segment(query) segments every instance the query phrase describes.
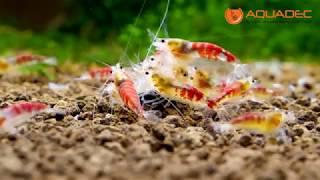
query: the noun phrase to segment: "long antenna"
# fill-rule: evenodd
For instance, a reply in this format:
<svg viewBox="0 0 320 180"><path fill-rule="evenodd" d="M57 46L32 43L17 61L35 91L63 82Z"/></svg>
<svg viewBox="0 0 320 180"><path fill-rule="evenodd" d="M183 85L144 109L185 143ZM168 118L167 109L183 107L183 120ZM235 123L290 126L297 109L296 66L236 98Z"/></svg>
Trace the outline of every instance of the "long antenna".
<svg viewBox="0 0 320 180"><path fill-rule="evenodd" d="M132 33L130 33L126 46L124 50L124 52L119 59L121 60L125 57L124 56L128 57L127 52L129 47L129 43L130 43L132 37ZM133 26L135 27L138 22L138 20L139 20L143 10L147 1L148 0L144 0L143 4L142 5L136 18L135 19Z"/></svg>
<svg viewBox="0 0 320 180"><path fill-rule="evenodd" d="M170 0L167 0L167 3L165 12L159 27L158 28L156 33L153 39L152 40L151 44L148 49L147 53L145 57L145 59L147 58L151 50L152 46L152 44L156 38L157 38L160 31L166 19L168 13L170 2Z"/></svg>

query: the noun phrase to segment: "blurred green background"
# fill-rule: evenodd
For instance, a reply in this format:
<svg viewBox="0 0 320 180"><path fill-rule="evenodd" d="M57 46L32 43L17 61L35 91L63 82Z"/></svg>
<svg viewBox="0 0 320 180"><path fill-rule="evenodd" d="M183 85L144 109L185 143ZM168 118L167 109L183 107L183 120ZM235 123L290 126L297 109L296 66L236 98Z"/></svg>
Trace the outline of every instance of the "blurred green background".
<svg viewBox="0 0 320 180"><path fill-rule="evenodd" d="M104 62L112 64L118 61L137 61L143 59L151 42L150 32L155 33L164 14L167 0L154 1L150 0L59 0L52 1L34 0L0 0L0 55L11 55L17 52L25 50L49 56L56 56L60 61L71 60L75 62L96 63ZM246 0L227 0L222 3L218 0L171 0L168 16L160 33L161 37L174 37L187 39L195 41L204 41L213 42L231 51L243 60L266 60L274 58L304 62L320 62L320 17L319 13L320 3L316 0L307 0L303 1L297 0L262 0L257 2ZM225 21L224 13L227 8L240 8L246 12L250 9L311 9L313 18L307 22L285 23L253 23L243 22L238 25L230 25Z"/></svg>

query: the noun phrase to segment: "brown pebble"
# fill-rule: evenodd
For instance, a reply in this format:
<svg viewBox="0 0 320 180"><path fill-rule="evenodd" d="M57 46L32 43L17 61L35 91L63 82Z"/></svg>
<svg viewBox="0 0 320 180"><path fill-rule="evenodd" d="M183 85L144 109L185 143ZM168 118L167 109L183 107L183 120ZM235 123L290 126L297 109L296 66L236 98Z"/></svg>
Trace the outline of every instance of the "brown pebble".
<svg viewBox="0 0 320 180"><path fill-rule="evenodd" d="M305 124L305 127L309 130L311 130L315 128L315 126L314 122L309 122Z"/></svg>
<svg viewBox="0 0 320 180"><path fill-rule="evenodd" d="M293 129L293 131L296 136L302 136L304 132L304 131L301 127L297 127Z"/></svg>
<svg viewBox="0 0 320 180"><path fill-rule="evenodd" d="M311 108L312 111L316 112L320 112L320 105L318 104L314 105L312 105Z"/></svg>
<svg viewBox="0 0 320 180"><path fill-rule="evenodd" d="M203 114L200 112L195 112L191 114L190 117L194 120L201 120L203 118Z"/></svg>
<svg viewBox="0 0 320 180"><path fill-rule="evenodd" d="M315 114L309 111L303 114L297 118L298 120L303 122L310 121L314 121L314 123L317 119L318 118L314 115Z"/></svg>
<svg viewBox="0 0 320 180"><path fill-rule="evenodd" d="M184 122L183 121L183 120L180 116L176 115L169 115L162 121L169 123L169 124L173 124L177 127L184 127L186 126Z"/></svg>
<svg viewBox="0 0 320 180"><path fill-rule="evenodd" d="M304 83L303 85L305 89L310 90L314 89L313 88L312 84L308 83Z"/></svg>
<svg viewBox="0 0 320 180"><path fill-rule="evenodd" d="M311 99L308 97L304 98L302 98L297 100L296 103L300 105L305 106L307 107L311 105Z"/></svg>
<svg viewBox="0 0 320 180"><path fill-rule="evenodd" d="M245 147L251 145L252 144L252 140L251 136L247 135L242 135L239 140L239 144Z"/></svg>

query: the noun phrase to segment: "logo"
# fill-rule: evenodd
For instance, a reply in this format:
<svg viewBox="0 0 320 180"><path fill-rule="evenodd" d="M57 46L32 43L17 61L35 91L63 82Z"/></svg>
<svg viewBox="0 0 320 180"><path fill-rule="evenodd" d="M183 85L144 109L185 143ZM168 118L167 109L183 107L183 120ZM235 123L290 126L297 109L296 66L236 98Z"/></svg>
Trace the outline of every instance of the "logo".
<svg viewBox="0 0 320 180"><path fill-rule="evenodd" d="M241 8L236 9L232 9L228 8L225 12L225 18L227 22L228 23L233 25L241 23L244 18L246 23L286 23L307 22L311 22L306 20L311 19L312 19L312 10L307 9L307 10L292 9L278 10L268 10L262 9L254 10L250 9L244 13ZM245 18L244 16L245 13Z"/></svg>
<svg viewBox="0 0 320 180"><path fill-rule="evenodd" d="M241 23L241 22L243 18L243 12L241 8L236 9L232 9L228 8L229 9L226 9L225 13L225 17L226 21L230 24L237 24Z"/></svg>

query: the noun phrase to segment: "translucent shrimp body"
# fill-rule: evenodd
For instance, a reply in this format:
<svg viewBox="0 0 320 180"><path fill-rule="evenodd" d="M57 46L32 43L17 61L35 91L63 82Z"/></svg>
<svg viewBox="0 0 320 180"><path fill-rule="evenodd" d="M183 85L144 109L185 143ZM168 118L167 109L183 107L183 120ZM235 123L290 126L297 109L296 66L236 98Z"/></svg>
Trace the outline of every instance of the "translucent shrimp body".
<svg viewBox="0 0 320 180"><path fill-rule="evenodd" d="M88 72L84 73L80 78L77 78L77 80L82 80L95 79L100 81L104 81L109 79L111 76L112 72L112 68L109 66L105 66L107 67L100 67L89 69Z"/></svg>
<svg viewBox="0 0 320 180"><path fill-rule="evenodd" d="M13 104L4 109L3 108L0 112L0 126L2 127L9 132L13 133L17 130L16 129L15 127L25 122L35 115L41 112L48 110L48 106L46 104L35 102L21 102L19 103Z"/></svg>
<svg viewBox="0 0 320 180"><path fill-rule="evenodd" d="M284 113L275 111L277 112L265 112L267 113L259 112L252 112L246 113L240 116L235 118L230 121L231 124L236 127L250 130L265 133L271 133L277 130L285 119L285 117Z"/></svg>
<svg viewBox="0 0 320 180"><path fill-rule="evenodd" d="M236 81L232 83L229 85L227 85L223 88L222 93L215 97L208 100L208 107L211 108L216 108L226 102L228 102L241 99L247 92L250 88L251 84L250 81L246 80L239 80L241 81Z"/></svg>
<svg viewBox="0 0 320 180"><path fill-rule="evenodd" d="M153 74L152 77L153 82L156 89L161 94L170 99L176 100L182 102L192 105L197 105L206 106L205 102L206 98L204 94L196 88L188 85L180 86L175 85L172 83L173 81L172 79L166 78L163 77L158 74Z"/></svg>
<svg viewBox="0 0 320 180"><path fill-rule="evenodd" d="M160 38L162 39L157 39L153 44L156 48L157 50L162 51L168 51L172 53L176 58L183 60L187 60L199 58L203 58L205 59L219 61L223 61L231 63L239 61L233 54L221 47L215 44L206 42L191 42L186 40L174 38Z"/></svg>

